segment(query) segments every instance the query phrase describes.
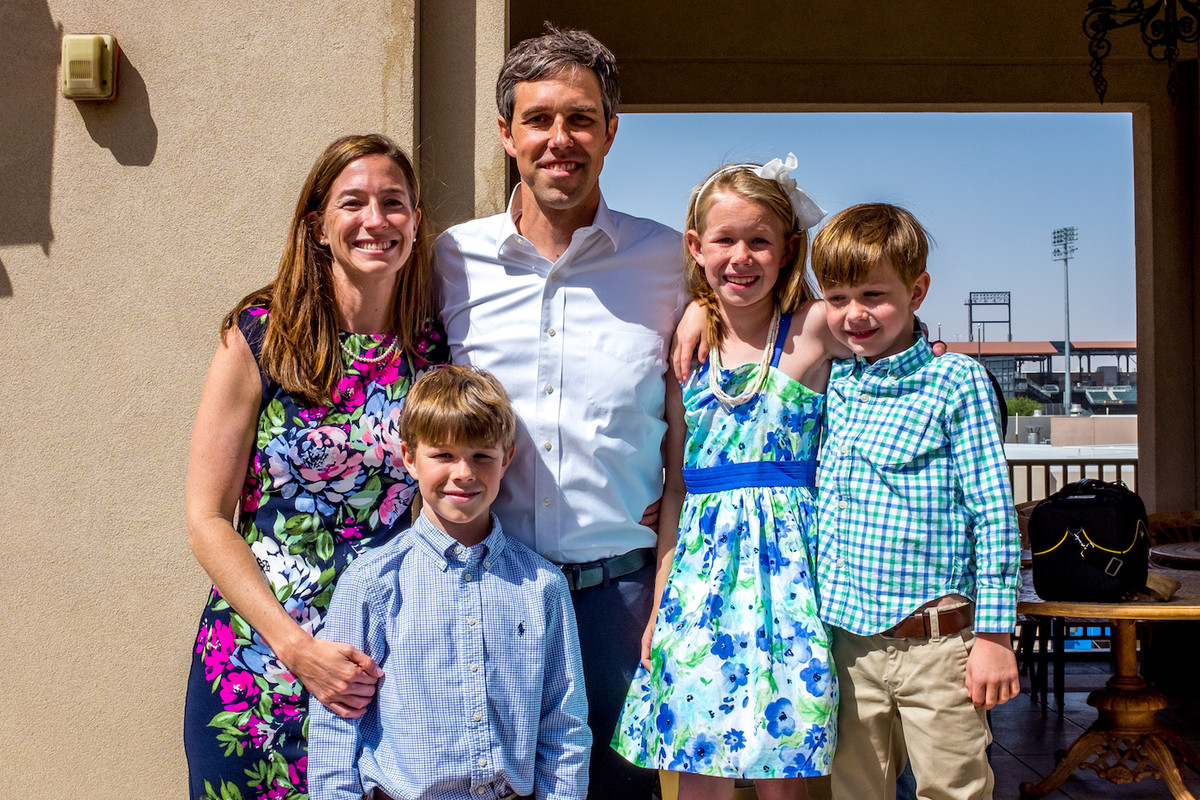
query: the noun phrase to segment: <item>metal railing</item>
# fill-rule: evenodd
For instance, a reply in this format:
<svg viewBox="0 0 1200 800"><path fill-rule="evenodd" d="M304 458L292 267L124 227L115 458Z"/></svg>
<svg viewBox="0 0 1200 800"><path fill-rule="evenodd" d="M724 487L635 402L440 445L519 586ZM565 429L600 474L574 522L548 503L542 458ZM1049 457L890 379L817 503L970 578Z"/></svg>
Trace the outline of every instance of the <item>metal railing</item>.
<svg viewBox="0 0 1200 800"><path fill-rule="evenodd" d="M1059 459L1008 459L1008 470L1014 496L1014 502L1018 504L1047 497L1068 484L1086 477L1097 478L1110 482L1121 481L1130 489L1136 492L1138 483L1138 458L1063 458Z"/></svg>

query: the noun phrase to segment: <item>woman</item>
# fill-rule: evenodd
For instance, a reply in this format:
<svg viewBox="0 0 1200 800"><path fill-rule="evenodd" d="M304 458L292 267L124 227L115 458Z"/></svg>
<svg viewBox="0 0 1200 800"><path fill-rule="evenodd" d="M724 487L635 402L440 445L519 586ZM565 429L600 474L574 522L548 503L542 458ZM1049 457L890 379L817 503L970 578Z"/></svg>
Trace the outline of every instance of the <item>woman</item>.
<svg viewBox="0 0 1200 800"><path fill-rule="evenodd" d="M221 339L201 397L190 450L185 510L191 548L215 585L200 622L185 711L185 738L192 798L306 798L306 723L309 692L337 714L353 718L363 713L381 672L372 659L351 646L314 639L339 574L357 554L379 545L404 528L415 486L402 466L396 426L407 389L418 369L448 360L444 337L436 326L436 295L417 181L409 158L385 136L370 135L339 138L321 154L304 183L277 276L270 284L244 298L224 320Z"/></svg>

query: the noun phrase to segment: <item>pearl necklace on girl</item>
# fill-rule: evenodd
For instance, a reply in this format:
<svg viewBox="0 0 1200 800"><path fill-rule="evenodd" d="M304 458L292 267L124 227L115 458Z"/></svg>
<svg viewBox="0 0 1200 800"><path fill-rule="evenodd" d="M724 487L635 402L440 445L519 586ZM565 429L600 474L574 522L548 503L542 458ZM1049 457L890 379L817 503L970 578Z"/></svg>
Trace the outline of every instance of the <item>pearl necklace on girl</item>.
<svg viewBox="0 0 1200 800"><path fill-rule="evenodd" d="M767 339L758 368L756 379L747 386L737 396L731 396L721 387L718 375L721 371L719 347L714 349L710 354L709 387L716 398L725 406L738 406L750 400L758 394L765 384L773 354L778 333L781 314L778 306L776 306L769 327Z"/></svg>
<svg viewBox="0 0 1200 800"><path fill-rule="evenodd" d="M362 356L356 353L346 346L346 342L339 339L339 343L343 352L351 358L352 362L374 365L392 357L396 350L396 346L398 337L394 336L388 347L379 355L368 358ZM375 347L380 346L376 343Z"/></svg>

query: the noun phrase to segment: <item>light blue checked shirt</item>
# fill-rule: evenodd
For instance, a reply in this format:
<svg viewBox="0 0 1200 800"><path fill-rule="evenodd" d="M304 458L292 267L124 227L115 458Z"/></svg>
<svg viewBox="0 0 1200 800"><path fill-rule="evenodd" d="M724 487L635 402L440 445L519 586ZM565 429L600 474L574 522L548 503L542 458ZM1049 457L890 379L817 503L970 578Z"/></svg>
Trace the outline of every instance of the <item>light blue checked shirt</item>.
<svg viewBox="0 0 1200 800"><path fill-rule="evenodd" d="M591 742L575 618L567 583L560 570L516 541L506 538L495 515L486 541L466 548L421 515L413 527L355 561L340 578L320 637L356 645L384 668L374 703L360 720L341 719L314 699L310 703L308 780L311 800L358 800L375 786L398 800L493 800L514 793L544 800L580 800L586 796L588 756Z"/></svg>
<svg viewBox="0 0 1200 800"><path fill-rule="evenodd" d="M994 397L985 369L970 357L952 353L936 358L922 336L905 352L869 364L859 359L834 362L826 397L826 432L820 456L817 570L821 615L826 622L862 636L889 629L926 602L955 592L976 601L975 630L989 633L1010 632L1014 626L1019 574L1019 541L1005 457L999 435Z"/></svg>

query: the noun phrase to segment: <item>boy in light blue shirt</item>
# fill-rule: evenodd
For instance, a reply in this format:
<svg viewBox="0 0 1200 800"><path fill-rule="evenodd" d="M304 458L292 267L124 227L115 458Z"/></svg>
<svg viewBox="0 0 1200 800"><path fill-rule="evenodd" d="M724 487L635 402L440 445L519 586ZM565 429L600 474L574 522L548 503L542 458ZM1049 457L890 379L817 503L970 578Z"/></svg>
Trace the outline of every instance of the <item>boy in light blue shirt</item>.
<svg viewBox="0 0 1200 800"><path fill-rule="evenodd" d="M575 619L566 579L558 568L505 534L490 508L514 451L516 419L506 394L493 375L471 367L453 366L436 369L417 381L409 392L401 423L403 464L418 482L424 508L412 527L354 562L341 576L320 636L355 645L383 668L377 696L360 719L343 719L312 700L309 738L309 790L312 800L498 800L527 797L539 800L583 800L587 790L587 765L591 742Z"/></svg>

